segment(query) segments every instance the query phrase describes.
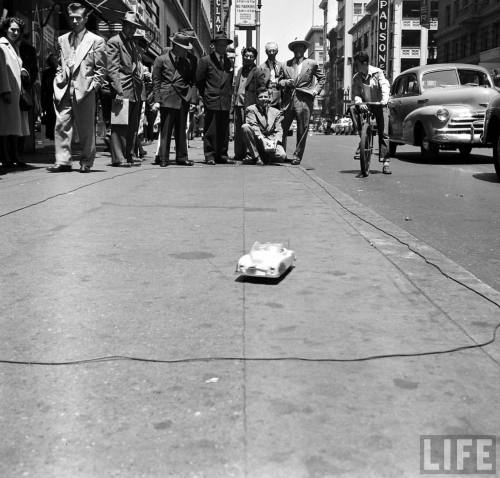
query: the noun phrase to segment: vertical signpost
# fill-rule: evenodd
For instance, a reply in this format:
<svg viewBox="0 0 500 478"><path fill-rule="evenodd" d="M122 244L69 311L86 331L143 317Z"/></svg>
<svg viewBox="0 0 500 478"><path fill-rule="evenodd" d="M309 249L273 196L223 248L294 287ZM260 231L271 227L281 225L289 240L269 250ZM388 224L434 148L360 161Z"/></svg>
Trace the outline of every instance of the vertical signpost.
<svg viewBox="0 0 500 478"><path fill-rule="evenodd" d="M223 13L222 0L213 0L212 17L212 31L213 35L222 30L223 28L223 20L222 22Z"/></svg>
<svg viewBox="0 0 500 478"><path fill-rule="evenodd" d="M256 29L256 0L236 0L235 5L235 15L236 13L235 27L241 30L246 30L247 32L246 47L251 46L252 42L252 31Z"/></svg>
<svg viewBox="0 0 500 478"><path fill-rule="evenodd" d="M389 42L389 0L378 0L378 24L377 61L377 66L387 74Z"/></svg>

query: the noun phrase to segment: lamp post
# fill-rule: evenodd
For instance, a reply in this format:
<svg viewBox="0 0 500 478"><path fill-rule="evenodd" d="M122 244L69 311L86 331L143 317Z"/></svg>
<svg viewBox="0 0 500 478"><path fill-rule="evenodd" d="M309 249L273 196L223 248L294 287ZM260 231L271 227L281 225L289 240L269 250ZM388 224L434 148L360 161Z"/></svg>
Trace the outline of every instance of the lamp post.
<svg viewBox="0 0 500 478"><path fill-rule="evenodd" d="M262 7L262 0L257 0L256 19L256 48L258 52L256 63L258 64L261 62L259 61L260 55L260 11Z"/></svg>

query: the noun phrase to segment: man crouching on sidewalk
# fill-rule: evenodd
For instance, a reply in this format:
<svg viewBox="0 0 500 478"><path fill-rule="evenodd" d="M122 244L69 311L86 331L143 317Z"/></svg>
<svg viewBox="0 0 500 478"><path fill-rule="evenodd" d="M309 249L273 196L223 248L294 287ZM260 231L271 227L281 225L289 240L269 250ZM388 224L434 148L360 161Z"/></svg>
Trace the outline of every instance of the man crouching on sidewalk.
<svg viewBox="0 0 500 478"><path fill-rule="evenodd" d="M243 161L243 164L261 164L277 161L284 161L286 158L286 154L282 144L283 134L283 130L281 125L282 117L279 110L270 106L270 96L267 88L260 88L257 93L257 104L247 107L245 124L242 125L242 132L248 153L246 157Z"/></svg>

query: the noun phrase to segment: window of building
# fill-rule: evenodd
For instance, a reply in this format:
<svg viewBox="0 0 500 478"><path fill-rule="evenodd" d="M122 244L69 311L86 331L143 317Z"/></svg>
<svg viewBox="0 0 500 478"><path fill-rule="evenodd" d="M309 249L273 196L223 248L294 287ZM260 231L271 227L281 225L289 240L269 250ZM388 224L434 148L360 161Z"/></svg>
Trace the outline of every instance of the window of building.
<svg viewBox="0 0 500 478"><path fill-rule="evenodd" d="M438 1L431 1L431 5L430 16L432 20L437 21L438 19L439 14L439 10Z"/></svg>
<svg viewBox="0 0 500 478"><path fill-rule="evenodd" d="M443 50L443 62L445 63L449 62L450 56L450 43L448 42L444 45Z"/></svg>
<svg viewBox="0 0 500 478"><path fill-rule="evenodd" d="M489 34L488 29L484 29L481 34L480 46L480 50L483 51L487 50L489 45L488 44L489 38Z"/></svg>
<svg viewBox="0 0 500 478"><path fill-rule="evenodd" d="M451 9L450 5L447 5L446 8L445 12L446 26L450 26L451 24Z"/></svg>
<svg viewBox="0 0 500 478"><path fill-rule="evenodd" d="M463 58L467 56L467 42L465 37L462 37L461 40L461 57Z"/></svg>
<svg viewBox="0 0 500 478"><path fill-rule="evenodd" d="M365 49L365 51L368 47L368 33L365 33L363 36L363 49Z"/></svg>
<svg viewBox="0 0 500 478"><path fill-rule="evenodd" d="M470 52L471 54L475 54L477 51L477 36L476 32L472 32L470 35Z"/></svg>
<svg viewBox="0 0 500 478"><path fill-rule="evenodd" d="M493 24L492 37L492 47L496 47L500 46L500 22L497 22Z"/></svg>
<svg viewBox="0 0 500 478"><path fill-rule="evenodd" d="M420 34L421 34L420 30L403 30L401 35L402 41L402 46L403 48L414 47L419 47L420 45Z"/></svg>
<svg viewBox="0 0 500 478"><path fill-rule="evenodd" d="M454 0L453 7L453 13L455 19L458 15L459 9L459 0Z"/></svg>
<svg viewBox="0 0 500 478"><path fill-rule="evenodd" d="M354 15L362 15L363 13L363 4L361 3L354 3L353 11Z"/></svg>
<svg viewBox="0 0 500 478"><path fill-rule="evenodd" d="M420 16L420 1L404 1L403 3L402 14L403 18L419 18Z"/></svg>

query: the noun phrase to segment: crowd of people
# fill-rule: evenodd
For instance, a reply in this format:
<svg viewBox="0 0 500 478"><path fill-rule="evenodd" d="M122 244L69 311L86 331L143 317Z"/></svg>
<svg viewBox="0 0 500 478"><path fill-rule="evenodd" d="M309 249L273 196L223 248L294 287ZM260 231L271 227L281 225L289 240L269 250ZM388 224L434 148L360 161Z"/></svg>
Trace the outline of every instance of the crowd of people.
<svg viewBox="0 0 500 478"><path fill-rule="evenodd" d="M196 135L202 125L204 158L207 165L233 163L238 160L246 164L263 164L273 161L289 161L296 165L300 164L305 151L315 96L321 92L325 82L325 77L315 60L303 57L310 44L304 40L294 40L288 46L294 57L285 63L277 61L278 45L272 41L265 45L267 59L260 65L255 64L259 53L253 46L242 50L243 66L235 73L235 55L231 40L222 32L215 34L211 41L211 52L198 60L193 53L194 32L186 29L177 32L170 38L172 46L155 59L151 72L143 63L142 56L148 45L146 37L138 32L147 28L134 12L127 12L122 19L122 30L107 41L86 28L90 12L84 3L72 2L66 7L71 31L57 38L58 51L47 58L47 68L42 72L41 103L42 118L47 138L55 140L55 163L47 169L53 173L72 171L75 138L79 143L80 173L88 173L92 169L96 154L96 117L103 117L113 167L129 167L140 164L140 160L145 154L142 143L154 140L154 127L158 129L158 144L155 162L165 168L170 162L172 135L175 143L175 163L190 167L194 163L188 156L187 142ZM20 19L8 18L1 24L0 53L0 148L3 167L22 166L20 138L29 134L28 110L31 106L23 103L25 84L31 80L18 51L24 25ZM297 143L287 156L287 135L294 120L296 124ZM228 147L230 136L234 137L234 159L229 156ZM231 133L231 117L235 123Z"/></svg>

